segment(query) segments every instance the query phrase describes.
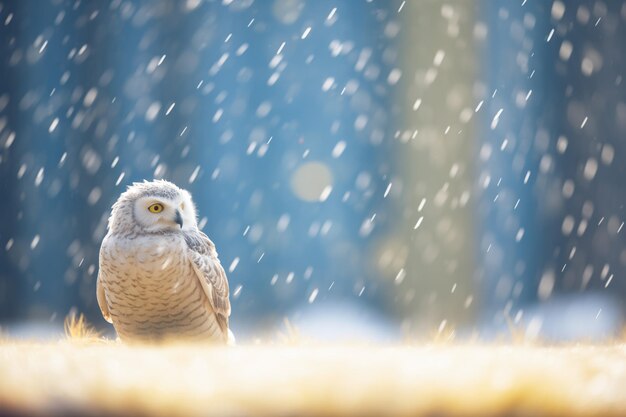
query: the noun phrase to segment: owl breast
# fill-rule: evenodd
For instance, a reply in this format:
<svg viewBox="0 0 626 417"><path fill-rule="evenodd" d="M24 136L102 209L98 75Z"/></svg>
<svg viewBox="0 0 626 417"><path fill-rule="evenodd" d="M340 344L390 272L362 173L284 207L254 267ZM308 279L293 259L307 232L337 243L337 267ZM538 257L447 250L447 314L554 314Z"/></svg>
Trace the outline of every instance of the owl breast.
<svg viewBox="0 0 626 417"><path fill-rule="evenodd" d="M103 243L100 255L101 278L114 327L122 340L198 339L220 339L222 335L213 312L190 262L187 256L187 248L183 237L176 234L170 235L153 235L131 238L108 237Z"/></svg>

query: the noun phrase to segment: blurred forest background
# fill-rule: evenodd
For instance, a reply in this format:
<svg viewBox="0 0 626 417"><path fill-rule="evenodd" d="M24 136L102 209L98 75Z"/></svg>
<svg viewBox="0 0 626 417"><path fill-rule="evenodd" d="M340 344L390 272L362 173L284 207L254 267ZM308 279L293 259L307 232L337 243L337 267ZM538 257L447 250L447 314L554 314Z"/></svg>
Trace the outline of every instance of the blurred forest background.
<svg viewBox="0 0 626 417"><path fill-rule="evenodd" d="M624 133L626 129L626 1L481 0L483 1L127 0L4 0L0 6L0 326L16 336L56 334L68 312L82 312L101 329L111 329L101 318L95 296L99 249L111 205L130 182L163 177L191 191L198 207L201 227L214 240L231 283L232 327L244 340L283 329L285 316L307 335L329 339L393 340L438 331L451 337L475 334L488 338L507 332L512 322L529 336L559 339L607 337L619 333L623 325L626 262Z"/></svg>

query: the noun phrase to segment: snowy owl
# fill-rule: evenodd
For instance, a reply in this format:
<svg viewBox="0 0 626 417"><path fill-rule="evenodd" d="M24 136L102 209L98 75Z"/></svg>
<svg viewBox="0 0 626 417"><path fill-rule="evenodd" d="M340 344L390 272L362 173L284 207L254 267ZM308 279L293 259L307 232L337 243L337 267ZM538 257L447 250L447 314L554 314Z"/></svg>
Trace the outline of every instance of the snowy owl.
<svg viewBox="0 0 626 417"><path fill-rule="evenodd" d="M167 181L159 180L150 182L135 183L124 192L113 206L108 225L108 232L102 243L99 260L99 273L97 281L97 300L104 318L113 325L120 338L124 341L177 340L175 339L223 342L232 342L233 338L228 327L228 319L231 311L227 278L219 260L214 244L197 226L196 211L190 193Z"/></svg>

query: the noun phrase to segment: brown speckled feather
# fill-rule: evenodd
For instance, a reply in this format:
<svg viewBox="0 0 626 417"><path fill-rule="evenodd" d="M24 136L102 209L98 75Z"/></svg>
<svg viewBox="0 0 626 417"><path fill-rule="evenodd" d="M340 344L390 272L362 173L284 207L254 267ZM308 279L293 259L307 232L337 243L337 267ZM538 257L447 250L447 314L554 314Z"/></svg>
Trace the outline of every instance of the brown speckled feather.
<svg viewBox="0 0 626 417"><path fill-rule="evenodd" d="M226 333L228 328L228 320L231 310L229 298L229 287L225 272L218 258L214 243L202 231L191 230L184 233L184 237L189 249L189 257L204 291L210 302L213 309L216 314L221 329Z"/></svg>

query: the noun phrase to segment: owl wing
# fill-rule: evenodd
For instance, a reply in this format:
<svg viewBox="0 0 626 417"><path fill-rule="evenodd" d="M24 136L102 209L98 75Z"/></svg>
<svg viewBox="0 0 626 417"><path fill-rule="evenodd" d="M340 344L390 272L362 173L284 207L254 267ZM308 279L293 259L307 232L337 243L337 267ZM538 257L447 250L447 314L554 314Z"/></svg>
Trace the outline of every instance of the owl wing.
<svg viewBox="0 0 626 417"><path fill-rule="evenodd" d="M102 276L103 272L101 269L98 274L97 283L97 301L102 313L103 317L107 322L112 323L112 321L106 299L104 287L102 283Z"/></svg>
<svg viewBox="0 0 626 417"><path fill-rule="evenodd" d="M195 272L216 316L218 322L225 335L228 333L228 318L231 312L229 297L229 286L225 272L218 258L215 246L208 236L201 231L186 231L184 235L187 246L187 253Z"/></svg>

